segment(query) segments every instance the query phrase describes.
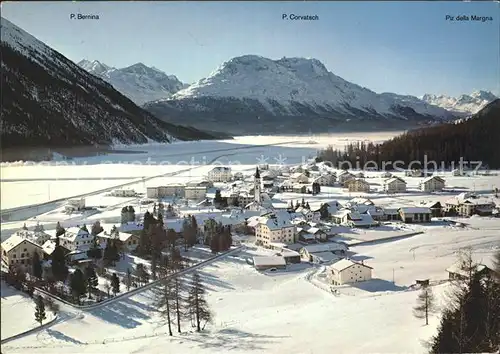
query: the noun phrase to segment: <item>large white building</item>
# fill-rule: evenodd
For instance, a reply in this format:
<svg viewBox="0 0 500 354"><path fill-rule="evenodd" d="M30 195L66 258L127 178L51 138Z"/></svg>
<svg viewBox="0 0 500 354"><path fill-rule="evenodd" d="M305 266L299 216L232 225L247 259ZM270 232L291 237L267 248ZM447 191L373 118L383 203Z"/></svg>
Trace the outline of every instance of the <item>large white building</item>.
<svg viewBox="0 0 500 354"><path fill-rule="evenodd" d="M289 214L285 211L278 213L274 213L265 217L260 218L255 228L256 241L266 247L270 247L272 242L273 243L277 242L287 244L291 244L295 242L296 234L296 226L291 221Z"/></svg>
<svg viewBox="0 0 500 354"><path fill-rule="evenodd" d="M66 229L65 234L60 236L60 245L72 251L89 248L92 243L94 236L87 231L81 228L77 227L73 227Z"/></svg>
<svg viewBox="0 0 500 354"><path fill-rule="evenodd" d="M354 283L364 281L372 279L372 268L366 265L362 262L355 262L349 259L343 259L337 262L336 262L329 266L329 274L333 285L341 285L350 283Z"/></svg>
<svg viewBox="0 0 500 354"><path fill-rule="evenodd" d="M231 180L232 179L232 175L231 168L229 167L221 166L217 166L212 169L212 170L208 172L208 178L210 181L217 182L227 182Z"/></svg>
<svg viewBox="0 0 500 354"><path fill-rule="evenodd" d="M445 185L445 181L441 177L435 176L430 176L432 177L425 178L420 184L420 189L425 192L430 192L441 191L444 189Z"/></svg>
<svg viewBox="0 0 500 354"><path fill-rule="evenodd" d="M147 193L146 193L148 198L161 198L177 196L178 197L184 197L185 193L185 188L186 188L184 184L169 184L169 185L153 187L147 187Z"/></svg>
<svg viewBox="0 0 500 354"><path fill-rule="evenodd" d="M384 181L383 188L384 192L389 193L399 193L406 192L407 184L404 180L398 177L394 177L388 179Z"/></svg>
<svg viewBox="0 0 500 354"><path fill-rule="evenodd" d="M445 211L450 212L454 210L458 215L467 216L471 216L475 214L484 215L491 215L495 207L495 203L491 199L485 198L481 198L470 194L464 193L454 198L450 199L445 202Z"/></svg>

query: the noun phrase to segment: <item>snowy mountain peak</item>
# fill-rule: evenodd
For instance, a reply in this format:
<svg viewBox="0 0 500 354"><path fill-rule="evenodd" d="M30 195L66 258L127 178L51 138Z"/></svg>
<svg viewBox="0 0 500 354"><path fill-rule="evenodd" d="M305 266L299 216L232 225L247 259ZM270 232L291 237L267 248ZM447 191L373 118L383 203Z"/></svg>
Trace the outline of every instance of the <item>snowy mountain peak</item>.
<svg viewBox="0 0 500 354"><path fill-rule="evenodd" d="M463 114L474 114L480 110L489 103L498 98L491 92L482 90L478 90L470 94L463 94L457 97L451 97L444 95L439 95L425 94L422 98L423 101L446 109L452 112L455 112Z"/></svg>
<svg viewBox="0 0 500 354"><path fill-rule="evenodd" d="M149 67L141 62L119 69L105 65L96 60L91 62L87 60L81 60L78 65L92 74L100 77L111 84L116 89L129 98L137 104L141 105L147 102L171 97L176 92L188 86L183 83L174 75L168 75L162 71L153 67Z"/></svg>
<svg viewBox="0 0 500 354"><path fill-rule="evenodd" d="M393 94L389 95L380 95L370 90L349 82L328 71L325 65L317 59L296 57L274 60L256 55L244 55L226 61L207 77L174 94L171 100L187 100L207 98L249 100L256 100L269 111L278 114L284 114L293 116L304 114L297 111L297 104L308 106L318 114L335 111L342 114L351 117L359 116L359 112L382 117L401 117L409 114L401 112L402 107L409 107L418 115L443 118L448 118L451 114L443 109L426 103L415 97L410 98Z"/></svg>
<svg viewBox="0 0 500 354"><path fill-rule="evenodd" d="M84 69L94 74L94 75L98 75L103 73L113 68L96 60L91 61L84 59L77 64L78 65Z"/></svg>

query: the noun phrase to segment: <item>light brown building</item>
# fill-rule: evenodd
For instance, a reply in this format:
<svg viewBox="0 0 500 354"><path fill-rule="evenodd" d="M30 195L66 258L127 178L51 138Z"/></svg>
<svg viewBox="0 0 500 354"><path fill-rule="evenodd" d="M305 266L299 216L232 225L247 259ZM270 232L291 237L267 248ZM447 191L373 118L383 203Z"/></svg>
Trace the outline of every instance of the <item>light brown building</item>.
<svg viewBox="0 0 500 354"><path fill-rule="evenodd" d="M44 258L44 252L42 247L31 241L25 238L23 238L17 235L13 235L6 240L1 244L1 258L5 265L12 266L20 266L25 267L31 265L31 261L35 252L39 254L41 260Z"/></svg>

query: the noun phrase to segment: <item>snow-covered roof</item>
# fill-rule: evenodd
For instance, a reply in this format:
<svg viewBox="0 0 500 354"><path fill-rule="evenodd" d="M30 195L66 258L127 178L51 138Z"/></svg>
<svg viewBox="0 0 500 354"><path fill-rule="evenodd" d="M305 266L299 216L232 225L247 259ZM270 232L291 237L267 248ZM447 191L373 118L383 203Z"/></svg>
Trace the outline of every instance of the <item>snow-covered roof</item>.
<svg viewBox="0 0 500 354"><path fill-rule="evenodd" d="M427 183L433 180L440 181L438 182L445 183L445 180L442 178L438 176L431 176L424 178L421 182L422 184Z"/></svg>
<svg viewBox="0 0 500 354"><path fill-rule="evenodd" d="M255 266L268 266L266 265L273 266L283 266L287 265L285 259L281 256L254 256L253 258L253 262Z"/></svg>
<svg viewBox="0 0 500 354"><path fill-rule="evenodd" d="M40 246L26 238L18 236L19 235L12 235L6 240L1 243L1 247L5 252L9 252L10 251L19 245L23 242L28 242L34 245L39 248L40 248Z"/></svg>
<svg viewBox="0 0 500 354"><path fill-rule="evenodd" d="M118 232L118 239L123 242L126 242L129 238L133 236L133 234L122 232ZM105 238L109 239L110 238L114 238L114 235L111 235L109 232L105 231L100 232L97 236L101 238Z"/></svg>
<svg viewBox="0 0 500 354"><path fill-rule="evenodd" d="M231 168L226 166L217 166L213 168L210 172L230 172L231 170Z"/></svg>
<svg viewBox="0 0 500 354"><path fill-rule="evenodd" d="M342 259L337 262L333 263L330 267L340 272L354 265L360 265L367 268L372 269L374 269L362 263L351 261L353 260L347 259Z"/></svg>
<svg viewBox="0 0 500 354"><path fill-rule="evenodd" d="M394 177L390 178L384 181L384 185L385 183L386 185L391 184L397 182L407 184L407 182L401 178L399 177Z"/></svg>
<svg viewBox="0 0 500 354"><path fill-rule="evenodd" d="M56 244L53 240L48 240L41 246L43 250L46 254L51 255L54 250L55 250Z"/></svg>
<svg viewBox="0 0 500 354"><path fill-rule="evenodd" d="M303 249L307 250L307 252L311 254L312 253L325 252L330 251L328 252L339 251L347 251L347 247L345 244L339 243L322 243L324 244L308 245L303 247Z"/></svg>
<svg viewBox="0 0 500 354"><path fill-rule="evenodd" d="M406 214L431 214L431 210L429 208L425 207L403 207L399 210Z"/></svg>
<svg viewBox="0 0 500 354"><path fill-rule="evenodd" d="M313 254L313 257L317 257L321 262L329 262L340 259L340 257L329 251L325 251L327 252L317 252Z"/></svg>

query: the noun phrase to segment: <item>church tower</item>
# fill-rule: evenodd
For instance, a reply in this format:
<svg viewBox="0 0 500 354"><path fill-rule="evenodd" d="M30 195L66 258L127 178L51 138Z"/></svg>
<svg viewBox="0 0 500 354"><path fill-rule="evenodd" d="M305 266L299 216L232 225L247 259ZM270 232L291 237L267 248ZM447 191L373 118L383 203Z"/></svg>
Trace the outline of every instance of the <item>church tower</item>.
<svg viewBox="0 0 500 354"><path fill-rule="evenodd" d="M254 199L256 203L261 204L262 200L261 199L261 195L262 191L260 174L258 166L257 165L256 170L254 177Z"/></svg>

